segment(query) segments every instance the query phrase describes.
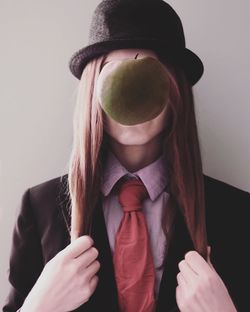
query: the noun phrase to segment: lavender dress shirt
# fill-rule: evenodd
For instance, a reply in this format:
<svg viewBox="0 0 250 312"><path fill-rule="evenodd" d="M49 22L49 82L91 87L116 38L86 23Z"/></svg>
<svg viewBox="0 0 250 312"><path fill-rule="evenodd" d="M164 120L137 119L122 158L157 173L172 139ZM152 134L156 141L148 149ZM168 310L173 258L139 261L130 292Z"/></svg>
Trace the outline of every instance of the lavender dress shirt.
<svg viewBox="0 0 250 312"><path fill-rule="evenodd" d="M103 195L103 210L109 241L112 253L113 254L114 250L115 236L122 218L123 216L123 210L118 201L118 196L112 193L112 189L118 180L126 174L128 178L133 177L140 178L146 187L150 197L144 201L142 209L144 213L149 232L150 240L156 271L156 284L155 291L156 297L158 297L160 282L163 270L156 268L162 263L166 240L164 233L161 227L161 220L163 208L166 206L169 195L166 191L166 187L168 182L167 176L166 161L165 157L163 155L150 164L135 172L131 173L122 165L114 154L110 151L107 158L101 182L101 190Z"/></svg>

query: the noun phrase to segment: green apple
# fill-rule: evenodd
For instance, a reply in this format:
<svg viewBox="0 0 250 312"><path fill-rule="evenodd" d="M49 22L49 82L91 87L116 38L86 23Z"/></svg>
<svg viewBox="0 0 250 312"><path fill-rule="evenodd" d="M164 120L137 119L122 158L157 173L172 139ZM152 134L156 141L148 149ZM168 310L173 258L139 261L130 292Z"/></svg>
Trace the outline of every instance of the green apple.
<svg viewBox="0 0 250 312"><path fill-rule="evenodd" d="M168 102L169 92L169 84L166 69L160 61L151 57L146 57L139 59L131 59L122 61L108 73L102 75L102 78L99 82L99 102L105 112L112 118L118 122L125 125L133 125L145 122L158 116Z"/></svg>

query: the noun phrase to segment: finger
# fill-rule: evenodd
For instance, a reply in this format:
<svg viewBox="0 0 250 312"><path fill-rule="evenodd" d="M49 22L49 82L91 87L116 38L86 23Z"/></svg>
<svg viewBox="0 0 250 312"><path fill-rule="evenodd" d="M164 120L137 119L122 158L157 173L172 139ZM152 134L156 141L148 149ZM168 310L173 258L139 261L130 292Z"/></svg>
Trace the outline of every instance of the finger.
<svg viewBox="0 0 250 312"><path fill-rule="evenodd" d="M88 281L89 280L94 276L92 275L94 275L99 271L100 267L100 262L96 260L95 261L91 263L88 267L84 269L84 274Z"/></svg>
<svg viewBox="0 0 250 312"><path fill-rule="evenodd" d="M212 271L210 267L203 257L197 252L192 250L192 251L187 252L185 255L185 260L189 265L198 275L205 276Z"/></svg>
<svg viewBox="0 0 250 312"><path fill-rule="evenodd" d="M92 238L91 237L87 235L84 235L79 237L67 246L62 252L63 253L65 258L69 259L73 259L79 256L80 255L85 251L90 248L93 244L94 243Z"/></svg>
<svg viewBox="0 0 250 312"><path fill-rule="evenodd" d="M211 254L211 246L209 244L207 247L208 255L208 260Z"/></svg>
<svg viewBox="0 0 250 312"><path fill-rule="evenodd" d="M180 308L184 299L184 295L182 290L180 286L177 286L176 289L176 301L179 308Z"/></svg>
<svg viewBox="0 0 250 312"><path fill-rule="evenodd" d="M185 260L183 260L179 262L178 266L181 273L187 284L193 284L197 278L198 276L196 272L194 272Z"/></svg>
<svg viewBox="0 0 250 312"><path fill-rule="evenodd" d="M99 253L97 249L96 248L92 246L79 256L76 258L74 260L79 270L80 269L85 268L91 264L97 257Z"/></svg>
<svg viewBox="0 0 250 312"><path fill-rule="evenodd" d="M177 279L177 281L178 285L182 287L186 287L187 285L187 283L183 276L181 272L179 272L176 277Z"/></svg>
<svg viewBox="0 0 250 312"><path fill-rule="evenodd" d="M95 275L90 279L89 283L91 292L92 294L96 288L97 284L99 279L97 275Z"/></svg>

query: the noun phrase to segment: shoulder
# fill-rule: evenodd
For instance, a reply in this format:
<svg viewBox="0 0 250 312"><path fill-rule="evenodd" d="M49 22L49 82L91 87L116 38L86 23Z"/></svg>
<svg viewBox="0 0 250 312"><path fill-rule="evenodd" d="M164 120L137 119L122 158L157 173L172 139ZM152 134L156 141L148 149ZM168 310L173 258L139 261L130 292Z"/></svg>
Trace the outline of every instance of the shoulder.
<svg viewBox="0 0 250 312"><path fill-rule="evenodd" d="M39 202L49 200L53 198L67 186L67 181L68 173L64 175L60 176L41 182L38 184L34 185L29 188L31 198L36 202Z"/></svg>
<svg viewBox="0 0 250 312"><path fill-rule="evenodd" d="M221 212L225 209L229 212L229 207L234 207L234 210L239 209L243 212L250 212L250 193L247 192L229 184L206 175L204 175L204 179L205 195L206 204L210 210L214 208L211 207L220 207L218 211L218 208L216 212Z"/></svg>
<svg viewBox="0 0 250 312"><path fill-rule="evenodd" d="M229 184L208 176L204 175L205 195L206 220L208 233L211 239L220 237L224 244L231 244L236 241L246 241L250 234L248 223L249 223L250 213L250 193L247 192Z"/></svg>
<svg viewBox="0 0 250 312"><path fill-rule="evenodd" d="M250 193L249 193L229 184L208 176L204 175L205 195L205 201L206 217L208 236L211 238L216 238L220 237L224 244L231 244L236 241L246 241L250 234L248 223L249 223L250 213Z"/></svg>
<svg viewBox="0 0 250 312"><path fill-rule="evenodd" d="M249 201L250 197L250 193L246 191L240 189L234 186L222 181L206 175L205 174L203 175L204 179L205 188L207 195L217 195L220 199L224 196L229 196L230 199L235 198L239 199L240 198L243 200Z"/></svg>
<svg viewBox="0 0 250 312"><path fill-rule="evenodd" d="M68 202L68 187L67 189L68 184L67 182L68 174L64 174L64 175L53 178L32 186L27 189L25 193L29 193L29 202L33 213L36 219L38 224L45 224L48 219L57 218L58 214L61 210L63 205L65 207Z"/></svg>

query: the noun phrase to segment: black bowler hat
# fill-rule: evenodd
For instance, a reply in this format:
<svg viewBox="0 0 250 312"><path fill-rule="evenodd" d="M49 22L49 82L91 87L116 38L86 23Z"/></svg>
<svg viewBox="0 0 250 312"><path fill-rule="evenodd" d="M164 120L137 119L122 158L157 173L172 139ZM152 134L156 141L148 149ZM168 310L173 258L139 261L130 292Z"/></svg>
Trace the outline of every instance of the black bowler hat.
<svg viewBox="0 0 250 312"><path fill-rule="evenodd" d="M185 38L182 23L178 15L169 4L162 0L103 0L96 8L93 15L90 28L88 45L74 53L69 62L71 73L80 80L83 69L90 60L96 57L109 52L113 50L125 48L152 49L161 57L172 64L175 64L183 69L189 81L193 86L201 77L204 70L203 63L197 55L185 47Z"/></svg>

